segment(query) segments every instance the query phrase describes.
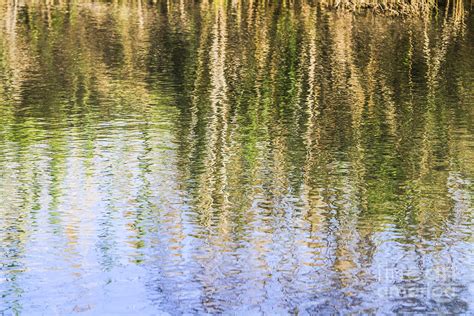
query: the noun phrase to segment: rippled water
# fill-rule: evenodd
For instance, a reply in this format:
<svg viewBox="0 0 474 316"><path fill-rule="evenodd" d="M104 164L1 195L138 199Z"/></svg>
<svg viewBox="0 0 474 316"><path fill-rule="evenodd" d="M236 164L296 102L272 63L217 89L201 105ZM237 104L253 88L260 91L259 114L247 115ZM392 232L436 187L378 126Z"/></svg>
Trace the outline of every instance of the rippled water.
<svg viewBox="0 0 474 316"><path fill-rule="evenodd" d="M224 313L229 314L474 313L474 121L474 17L460 21L446 18L442 12L431 20L327 12L304 2L272 4L250 1L158 1L154 5L142 2L34 1L0 1L0 312L7 314L134 314L138 315Z"/></svg>

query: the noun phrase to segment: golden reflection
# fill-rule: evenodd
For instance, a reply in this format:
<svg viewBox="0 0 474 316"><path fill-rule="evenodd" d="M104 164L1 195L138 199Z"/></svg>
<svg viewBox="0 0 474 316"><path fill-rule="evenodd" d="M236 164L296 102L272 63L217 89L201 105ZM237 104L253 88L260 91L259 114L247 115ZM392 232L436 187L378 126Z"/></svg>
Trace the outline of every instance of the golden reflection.
<svg viewBox="0 0 474 316"><path fill-rule="evenodd" d="M247 1L225 0L192 2L182 1L146 1L79 2L61 1L2 2L0 44L0 178L0 240L4 242L0 257L7 265L0 277L9 279L8 303L23 300L15 291L25 285L15 278L57 265L75 277L76 283L96 289L108 281L98 271L107 271L107 277L119 279L121 268L150 292L152 297L178 313L188 305L199 306L195 312L219 313L245 303L250 309L266 311L289 296L297 311L300 303L330 296L342 311L362 292L371 298L378 285L374 270L386 267L395 255L407 259L418 273L425 273L428 266L412 264L426 258L454 270L459 263L444 264L443 254L471 241L472 201L472 93L469 30L461 20L448 14L439 21L410 18L402 20L374 15L355 15L348 12L331 12L309 1ZM36 260L45 249L35 247L44 242L55 244L44 263ZM88 272L99 279L96 283L87 281Z"/></svg>

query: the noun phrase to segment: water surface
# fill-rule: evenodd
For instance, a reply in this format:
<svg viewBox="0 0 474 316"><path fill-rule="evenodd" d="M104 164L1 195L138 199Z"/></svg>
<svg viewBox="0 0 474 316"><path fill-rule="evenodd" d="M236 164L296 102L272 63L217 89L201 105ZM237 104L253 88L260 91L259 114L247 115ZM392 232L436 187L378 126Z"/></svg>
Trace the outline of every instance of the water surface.
<svg viewBox="0 0 474 316"><path fill-rule="evenodd" d="M33 315L80 314L88 315L233 314L293 314L474 313L474 57L474 17L456 20L441 14L430 20L329 12L302 1L267 4L251 1L158 1L154 4L138 1L17 1L0 1L0 313Z"/></svg>

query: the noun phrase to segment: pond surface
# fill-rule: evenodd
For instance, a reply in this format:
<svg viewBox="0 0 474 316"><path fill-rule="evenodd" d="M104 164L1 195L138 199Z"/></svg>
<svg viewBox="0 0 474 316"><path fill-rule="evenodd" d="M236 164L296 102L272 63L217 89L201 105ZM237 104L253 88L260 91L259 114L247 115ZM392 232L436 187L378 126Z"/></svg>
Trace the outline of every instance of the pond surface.
<svg viewBox="0 0 474 316"><path fill-rule="evenodd" d="M28 1L1 1L0 7L0 314L51 315L80 314L95 315L265 314L270 315L299 314L474 313L474 17L455 20L441 14L431 20L327 12L304 2L266 5L252 1L159 1L155 5L142 2Z"/></svg>

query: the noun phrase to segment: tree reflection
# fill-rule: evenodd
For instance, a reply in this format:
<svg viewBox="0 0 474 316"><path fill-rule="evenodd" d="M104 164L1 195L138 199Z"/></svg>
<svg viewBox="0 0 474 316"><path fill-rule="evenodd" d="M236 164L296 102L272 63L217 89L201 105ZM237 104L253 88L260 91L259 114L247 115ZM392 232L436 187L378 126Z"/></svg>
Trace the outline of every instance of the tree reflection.
<svg viewBox="0 0 474 316"><path fill-rule="evenodd" d="M359 303L394 285L398 288L428 287L437 282L426 277L434 267L448 271L472 272L472 262L463 268L463 257L472 250L472 94L471 20L444 16L438 21L409 18L404 19L326 11L308 1L258 2L254 1L148 2L139 1L83 2L2 2L0 44L0 195L0 250L1 310L29 311L23 298L33 287L26 279L54 267L61 271L57 280L42 281L51 296L55 286L68 289L65 280L86 284L90 271L112 272L132 264L146 269L149 299L170 310L184 312L188 306L196 306L195 312L217 313L246 306L251 311L271 312L278 303L283 311L315 308L315 312L352 311L368 313L412 310L403 305L412 298L402 297L398 303L385 296L380 304ZM429 302L425 294L417 306L426 312L454 312L453 305ZM378 272L395 268L395 280L381 280ZM461 293L466 290L462 278L449 283ZM470 309L460 296L456 297L458 312ZM47 252L44 263L37 263L42 252ZM47 243L55 244L52 250L44 249Z"/></svg>

